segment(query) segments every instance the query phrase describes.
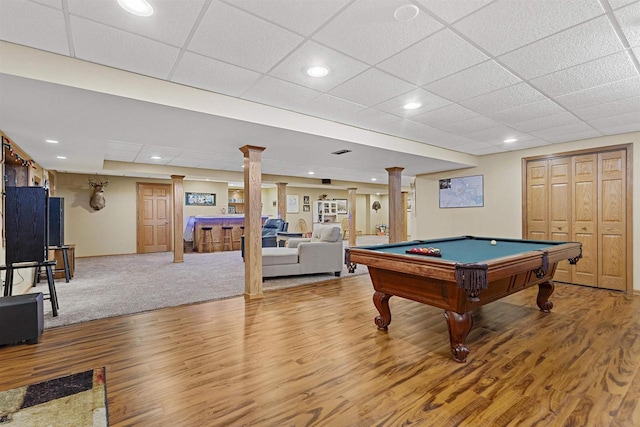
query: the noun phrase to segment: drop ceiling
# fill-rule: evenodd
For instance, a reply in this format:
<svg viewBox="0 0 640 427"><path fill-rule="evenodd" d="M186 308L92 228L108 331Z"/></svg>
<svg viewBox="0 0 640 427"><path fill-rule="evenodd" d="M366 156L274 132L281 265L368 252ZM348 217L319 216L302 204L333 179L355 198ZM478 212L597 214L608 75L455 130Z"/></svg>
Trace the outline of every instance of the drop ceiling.
<svg viewBox="0 0 640 427"><path fill-rule="evenodd" d="M76 172L103 172L107 161L241 172L242 156L237 148L246 144L264 146L262 172L277 175L325 178L357 182L387 182L385 167L404 166L404 176L469 167L477 156L640 130L640 2L625 0L226 0L149 0L156 12L149 18L134 17L119 7L116 0L1 0L0 5L0 40L7 41L0 48L0 128L46 168ZM3 66L9 48L15 44L143 76L153 85L160 81L188 92L198 89L237 100L238 115L202 111L136 98L119 89L117 94L17 73ZM406 22L394 19L394 12L407 4L419 10L415 18ZM305 69L319 63L329 68L328 77L310 78ZM268 121L250 110L280 113L281 120ZM408 102L422 103L415 111L402 108ZM339 157L330 153L341 149L353 150ZM48 138L60 139L56 146L42 142ZM68 153L65 161L54 158L61 151Z"/></svg>

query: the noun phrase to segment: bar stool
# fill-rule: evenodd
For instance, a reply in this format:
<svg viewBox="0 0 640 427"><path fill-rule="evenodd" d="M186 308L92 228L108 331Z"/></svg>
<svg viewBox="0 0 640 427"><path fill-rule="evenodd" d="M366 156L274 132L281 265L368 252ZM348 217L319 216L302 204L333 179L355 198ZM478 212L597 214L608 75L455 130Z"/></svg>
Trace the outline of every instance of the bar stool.
<svg viewBox="0 0 640 427"><path fill-rule="evenodd" d="M65 275L65 279L66 283L69 283L71 276L70 271L68 251L71 247L67 245L57 246L49 247L49 249L54 251L59 250L62 252L63 262L63 268L53 270L54 274L60 271L63 271ZM36 283L39 283L42 275L47 273L41 271L42 266L38 266L36 270L37 271L36 278Z"/></svg>
<svg viewBox="0 0 640 427"><path fill-rule="evenodd" d="M229 251L233 250L232 238L232 234L233 226L222 226L223 234L223 250L225 251Z"/></svg>
<svg viewBox="0 0 640 427"><path fill-rule="evenodd" d="M201 229L203 234L202 239L203 239L202 248L202 252L214 252L213 238L213 234L212 231L213 227L209 226L202 226Z"/></svg>

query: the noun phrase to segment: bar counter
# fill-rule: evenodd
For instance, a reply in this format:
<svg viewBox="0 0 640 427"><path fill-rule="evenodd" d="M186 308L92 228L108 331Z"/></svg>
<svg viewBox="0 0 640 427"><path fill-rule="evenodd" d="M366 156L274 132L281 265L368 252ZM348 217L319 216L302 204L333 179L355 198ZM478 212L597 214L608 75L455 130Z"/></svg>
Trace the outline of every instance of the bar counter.
<svg viewBox="0 0 640 427"><path fill-rule="evenodd" d="M190 216L185 231L184 240L193 240L193 247L195 252L203 252L202 246L203 242L202 227L207 226L212 227L213 247L213 252L223 251L223 226L232 226L231 235L232 246L233 250L240 250L243 231L240 227L244 225L244 214L226 214L222 215L202 216ZM263 224L269 216L262 216L262 222Z"/></svg>

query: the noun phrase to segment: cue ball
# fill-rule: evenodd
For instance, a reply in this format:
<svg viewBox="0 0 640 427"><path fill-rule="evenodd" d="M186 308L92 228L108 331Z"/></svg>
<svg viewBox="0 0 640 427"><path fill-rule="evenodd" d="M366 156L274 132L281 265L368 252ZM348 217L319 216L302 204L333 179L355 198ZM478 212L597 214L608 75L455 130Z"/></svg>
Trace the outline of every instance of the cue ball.
<svg viewBox="0 0 640 427"><path fill-rule="evenodd" d="M492 240L491 239L490 244L495 246L497 244L496 240Z"/></svg>

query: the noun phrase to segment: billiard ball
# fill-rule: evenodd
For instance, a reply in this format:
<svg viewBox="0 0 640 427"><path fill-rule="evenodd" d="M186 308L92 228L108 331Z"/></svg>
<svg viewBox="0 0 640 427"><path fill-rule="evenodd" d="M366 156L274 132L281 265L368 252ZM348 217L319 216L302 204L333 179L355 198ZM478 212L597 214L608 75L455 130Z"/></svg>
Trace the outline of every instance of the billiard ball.
<svg viewBox="0 0 640 427"><path fill-rule="evenodd" d="M490 244L495 246L497 244L496 240L492 240L491 239Z"/></svg>

